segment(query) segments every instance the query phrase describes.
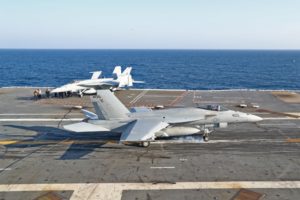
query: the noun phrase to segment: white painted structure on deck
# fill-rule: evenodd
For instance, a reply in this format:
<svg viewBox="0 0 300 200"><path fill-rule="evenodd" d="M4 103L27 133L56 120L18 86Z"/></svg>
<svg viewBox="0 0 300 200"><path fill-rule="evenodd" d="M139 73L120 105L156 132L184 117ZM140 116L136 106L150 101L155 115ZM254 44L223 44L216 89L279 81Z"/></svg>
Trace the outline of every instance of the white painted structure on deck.
<svg viewBox="0 0 300 200"><path fill-rule="evenodd" d="M64 191L69 190L74 192L69 200L121 200L122 192L128 190L175 190L208 189L239 189L243 188L260 189L300 189L300 181L230 181L228 182L178 182L174 184L164 183L152 184L154 183L83 183L49 184L6 184L0 185L0 192L11 192L30 191L34 192L39 191Z"/></svg>

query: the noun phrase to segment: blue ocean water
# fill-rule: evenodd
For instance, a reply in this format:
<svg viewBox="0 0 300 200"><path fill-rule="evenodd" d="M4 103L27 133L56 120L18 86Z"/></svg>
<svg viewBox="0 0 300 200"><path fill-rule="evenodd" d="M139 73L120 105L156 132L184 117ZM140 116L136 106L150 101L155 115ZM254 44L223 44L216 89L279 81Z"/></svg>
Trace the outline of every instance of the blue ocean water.
<svg viewBox="0 0 300 200"><path fill-rule="evenodd" d="M9 86L58 86L75 80L88 79L90 76L89 72L97 70L102 70L105 76L110 77L113 69L117 65L133 67L133 76L135 80L142 80L147 82L144 84L136 84L135 88L194 89L300 89L300 51L272 51L240 50L0 50L0 87Z"/></svg>

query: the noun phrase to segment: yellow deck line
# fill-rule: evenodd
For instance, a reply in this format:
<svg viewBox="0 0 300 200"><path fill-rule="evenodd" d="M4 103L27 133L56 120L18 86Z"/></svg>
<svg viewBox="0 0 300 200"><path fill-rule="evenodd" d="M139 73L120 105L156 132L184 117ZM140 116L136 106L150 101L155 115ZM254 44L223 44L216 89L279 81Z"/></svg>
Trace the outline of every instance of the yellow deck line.
<svg viewBox="0 0 300 200"><path fill-rule="evenodd" d="M6 145L13 144L19 141L15 140L0 140L0 145Z"/></svg>
<svg viewBox="0 0 300 200"><path fill-rule="evenodd" d="M291 138L289 139L285 140L290 143L300 143L300 138Z"/></svg>

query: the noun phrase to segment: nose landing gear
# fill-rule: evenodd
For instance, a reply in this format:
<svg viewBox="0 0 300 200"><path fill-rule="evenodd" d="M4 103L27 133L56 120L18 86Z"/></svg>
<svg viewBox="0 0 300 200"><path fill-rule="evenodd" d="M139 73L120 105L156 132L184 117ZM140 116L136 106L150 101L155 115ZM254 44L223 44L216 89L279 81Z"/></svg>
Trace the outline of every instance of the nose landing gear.
<svg viewBox="0 0 300 200"><path fill-rule="evenodd" d="M203 135L203 140L206 142L210 141L209 140L209 136L207 135Z"/></svg>
<svg viewBox="0 0 300 200"><path fill-rule="evenodd" d="M213 131L208 129L208 128L205 128L203 134L203 140L206 142L210 141L209 140L209 134Z"/></svg>

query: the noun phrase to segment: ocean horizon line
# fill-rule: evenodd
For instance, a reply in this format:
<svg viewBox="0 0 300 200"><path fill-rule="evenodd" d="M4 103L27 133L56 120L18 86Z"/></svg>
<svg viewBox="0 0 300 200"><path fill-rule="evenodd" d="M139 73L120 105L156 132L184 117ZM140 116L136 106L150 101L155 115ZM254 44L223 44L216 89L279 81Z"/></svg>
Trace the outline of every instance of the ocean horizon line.
<svg viewBox="0 0 300 200"><path fill-rule="evenodd" d="M250 48L248 49L244 48L246 49L240 48L242 49L236 48L237 49L231 48L233 49L225 48L215 49L213 48L209 49L202 48L204 49L198 48L200 49L196 48L0 48L0 50L76 50L92 50L90 51L97 50L130 50L155 50L161 51L159 50L174 51L300 51L300 47L299 49L274 49L252 49Z"/></svg>

